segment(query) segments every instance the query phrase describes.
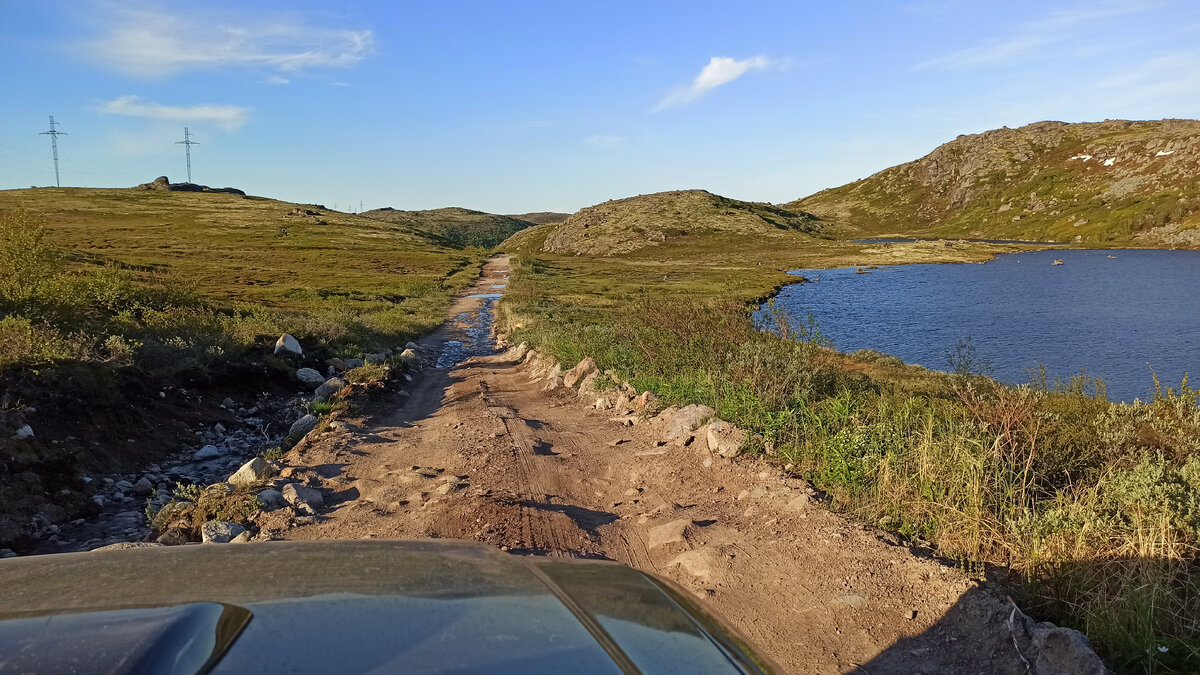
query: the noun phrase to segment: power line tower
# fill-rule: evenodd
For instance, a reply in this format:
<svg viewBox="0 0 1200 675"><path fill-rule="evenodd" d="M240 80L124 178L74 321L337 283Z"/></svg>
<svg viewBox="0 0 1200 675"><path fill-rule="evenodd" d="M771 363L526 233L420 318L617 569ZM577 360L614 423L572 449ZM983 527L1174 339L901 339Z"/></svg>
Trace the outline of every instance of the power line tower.
<svg viewBox="0 0 1200 675"><path fill-rule="evenodd" d="M190 152L191 145L200 144L196 141L191 140L189 128L185 126L185 139L175 143L177 144L185 144L185 151L187 167L187 182L192 183L191 171Z"/></svg>
<svg viewBox="0 0 1200 675"><path fill-rule="evenodd" d="M67 135L66 132L58 131L56 127L56 122L53 115L49 115L50 130L46 132L42 132L38 135L48 135L51 137L52 151L56 177L56 187L61 187L59 172L59 162L57 148L57 136L62 135Z"/></svg>

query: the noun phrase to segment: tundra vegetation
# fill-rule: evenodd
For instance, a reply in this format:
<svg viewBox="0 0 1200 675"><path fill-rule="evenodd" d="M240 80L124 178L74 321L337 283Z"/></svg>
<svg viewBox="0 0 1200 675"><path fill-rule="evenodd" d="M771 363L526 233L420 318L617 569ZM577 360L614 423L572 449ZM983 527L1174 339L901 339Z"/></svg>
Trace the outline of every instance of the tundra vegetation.
<svg viewBox="0 0 1200 675"><path fill-rule="evenodd" d="M1129 405L1105 401L1102 383L1082 377L1056 382L1039 373L1028 386L1006 386L988 378L968 342L950 355L950 373L932 372L875 352L837 353L811 321L794 322L770 307L756 319L752 307L788 279L779 269L982 259L1001 249L993 246L900 244L885 249L783 233L768 246L762 237L712 235L676 246L669 241L619 256L601 258L551 253L544 244L554 225L522 231L500 248L513 254L512 277L499 309L502 326L514 340L548 351L567 367L587 355L641 389L653 390L668 404L707 403L724 419L751 431L750 449L812 481L837 509L914 541L925 541L973 574L1004 583L1027 612L1084 631L1110 663L1123 672L1185 673L1200 669L1200 415L1200 393L1187 384L1161 385L1153 401Z"/></svg>

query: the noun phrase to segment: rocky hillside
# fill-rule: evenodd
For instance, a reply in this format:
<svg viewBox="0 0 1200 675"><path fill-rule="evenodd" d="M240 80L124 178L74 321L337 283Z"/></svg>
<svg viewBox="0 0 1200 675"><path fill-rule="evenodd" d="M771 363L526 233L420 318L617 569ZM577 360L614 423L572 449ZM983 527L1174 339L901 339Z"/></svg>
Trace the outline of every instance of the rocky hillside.
<svg viewBox="0 0 1200 675"><path fill-rule="evenodd" d="M625 253L666 243L695 243L695 235L717 233L740 235L744 237L769 237L782 232L819 233L823 223L813 214L764 204L738 201L700 190L686 190L643 195L604 203L581 210L548 233L541 249L548 252L605 256Z"/></svg>
<svg viewBox="0 0 1200 675"><path fill-rule="evenodd" d="M1094 123L1041 122L1014 129L1005 128L957 138L918 160L887 169L868 178L791 202L786 207L810 211L862 235L901 234L1070 241L1093 244L1133 241L1162 246L1200 246L1200 182L1196 179L1200 161L1200 122L1191 120L1113 121Z"/></svg>
<svg viewBox="0 0 1200 675"><path fill-rule="evenodd" d="M434 234L458 246L479 246L487 248L495 246L514 233L534 225L531 221L513 217L493 214L456 207L416 211L404 211L386 207L363 212L358 215L406 226Z"/></svg>

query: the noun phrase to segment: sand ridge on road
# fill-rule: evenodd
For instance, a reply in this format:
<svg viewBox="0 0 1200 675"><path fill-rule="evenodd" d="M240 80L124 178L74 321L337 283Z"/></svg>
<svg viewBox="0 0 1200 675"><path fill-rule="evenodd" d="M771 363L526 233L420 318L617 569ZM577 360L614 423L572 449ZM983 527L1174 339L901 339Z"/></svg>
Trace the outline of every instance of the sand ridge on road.
<svg viewBox="0 0 1200 675"><path fill-rule="evenodd" d="M692 593L790 673L1026 672L1028 629L1012 622L1006 601L957 572L825 510L806 483L751 457L727 460L696 448L662 444L663 427L652 419L589 407L572 388L546 390L539 372L510 353L474 356L451 368L433 367L445 342L463 339L483 299L465 296L457 301L446 326L422 341L425 363L405 392L374 403L363 417L341 417L329 432L311 435L287 457L298 475L330 495L333 506L309 523L281 529L272 536L285 539L450 538L483 541L517 554L611 559L668 578ZM502 256L488 263L474 293L494 292L509 264Z"/></svg>

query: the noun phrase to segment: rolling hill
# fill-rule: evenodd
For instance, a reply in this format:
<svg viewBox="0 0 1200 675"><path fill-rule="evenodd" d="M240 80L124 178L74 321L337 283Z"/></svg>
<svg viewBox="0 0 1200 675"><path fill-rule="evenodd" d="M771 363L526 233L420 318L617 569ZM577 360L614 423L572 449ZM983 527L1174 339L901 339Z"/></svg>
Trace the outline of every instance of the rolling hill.
<svg viewBox="0 0 1200 675"><path fill-rule="evenodd" d="M573 214L556 212L533 212L531 213L509 215L508 217L533 223L538 225L562 222L568 219Z"/></svg>
<svg viewBox="0 0 1200 675"><path fill-rule="evenodd" d="M760 203L738 201L700 190L684 190L643 195L607 202L583 209L560 224L541 226L548 229L540 250L552 253L603 256L618 255L665 244L702 245L714 235L764 239L788 233L819 234L824 224L812 214Z"/></svg>
<svg viewBox="0 0 1200 675"><path fill-rule="evenodd" d="M531 226L535 222L517 217L492 214L458 207L451 207L428 210L406 211L386 207L363 212L360 216L401 225L433 234L456 246L478 246L489 248L498 244L514 233ZM535 216L560 214L530 214Z"/></svg>
<svg viewBox="0 0 1200 675"><path fill-rule="evenodd" d="M882 171L867 178L790 202L786 208L810 211L861 236L882 234L1073 241L1091 245L1134 241L1153 246L1200 246L1200 183L1195 179L1200 165L1200 122L1191 120L1132 121L1112 120L1096 123L1041 122L1014 129L1004 128L961 137L942 145L923 158Z"/></svg>

